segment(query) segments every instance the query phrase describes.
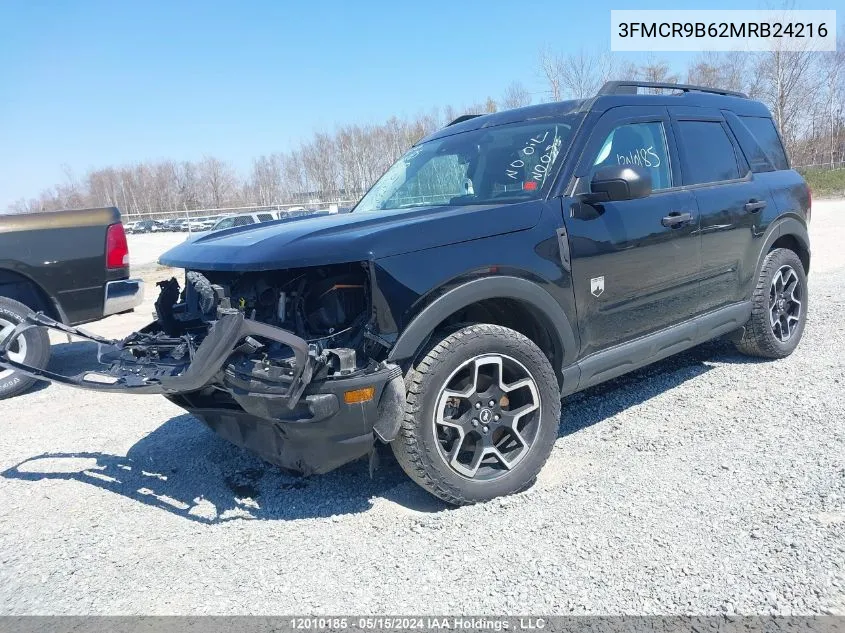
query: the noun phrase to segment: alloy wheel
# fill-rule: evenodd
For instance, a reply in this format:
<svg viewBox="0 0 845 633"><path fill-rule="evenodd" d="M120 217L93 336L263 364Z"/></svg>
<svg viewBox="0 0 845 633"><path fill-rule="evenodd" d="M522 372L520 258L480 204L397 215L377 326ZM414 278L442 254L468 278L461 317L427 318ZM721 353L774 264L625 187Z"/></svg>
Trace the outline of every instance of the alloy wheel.
<svg viewBox="0 0 845 633"><path fill-rule="evenodd" d="M528 453L537 437L541 416L541 403L536 381L524 365L511 357L499 354L485 354L466 361L457 368L446 381L438 397L434 415L434 434L440 456L454 471L470 479L488 481L499 478L515 467Z"/></svg>
<svg viewBox="0 0 845 633"><path fill-rule="evenodd" d="M20 363L24 363L26 358L27 348L25 337L19 336L11 346L8 353L10 360ZM0 316L0 341L3 341L15 328L16 324ZM3 380L11 376L15 371L11 369L4 370L0 369L0 380Z"/></svg>
<svg viewBox="0 0 845 633"><path fill-rule="evenodd" d="M772 279L769 298L770 323L775 336L780 342L785 343L793 336L796 328L800 322L802 306L802 291L799 278L795 270L788 264L778 269Z"/></svg>

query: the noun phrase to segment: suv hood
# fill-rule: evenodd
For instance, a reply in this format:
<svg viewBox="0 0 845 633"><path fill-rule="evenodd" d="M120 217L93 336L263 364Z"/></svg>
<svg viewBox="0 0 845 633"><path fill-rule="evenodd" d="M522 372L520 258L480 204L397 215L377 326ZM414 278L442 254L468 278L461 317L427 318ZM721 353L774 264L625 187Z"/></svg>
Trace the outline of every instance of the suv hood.
<svg viewBox="0 0 845 633"><path fill-rule="evenodd" d="M205 233L187 241L166 252L158 261L163 265L194 270L243 271L260 271L371 260L532 228L539 220L542 205L535 201L520 204L451 207L445 206L408 209L375 213L352 213L313 217L290 221L283 220Z"/></svg>

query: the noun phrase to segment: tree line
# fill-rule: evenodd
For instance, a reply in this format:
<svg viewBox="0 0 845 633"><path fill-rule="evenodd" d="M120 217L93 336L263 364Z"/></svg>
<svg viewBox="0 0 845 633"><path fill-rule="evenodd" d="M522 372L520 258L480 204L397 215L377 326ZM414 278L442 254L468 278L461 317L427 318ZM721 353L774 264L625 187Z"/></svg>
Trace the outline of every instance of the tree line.
<svg viewBox="0 0 845 633"><path fill-rule="evenodd" d="M312 201L355 200L416 141L462 114L492 112L529 105L534 102L589 98L605 81L620 78L660 82L683 82L740 91L767 104L777 123L793 164L841 166L845 159L845 47L835 52L777 51L762 53L704 53L691 61L684 75L672 71L667 61L654 56L641 65L623 61L615 54L581 51L565 55L546 48L539 51L537 64L543 92L531 94L522 83L512 82L498 99L488 96L484 101L460 108L450 106L408 119L391 118L380 124L346 124L330 132L318 132L291 150L255 157L248 172L242 175L226 160L209 155L198 161L152 161L93 169L79 177L66 168L65 181L44 190L37 198L20 200L9 206L10 213L114 205L128 215L245 206L264 206Z"/></svg>

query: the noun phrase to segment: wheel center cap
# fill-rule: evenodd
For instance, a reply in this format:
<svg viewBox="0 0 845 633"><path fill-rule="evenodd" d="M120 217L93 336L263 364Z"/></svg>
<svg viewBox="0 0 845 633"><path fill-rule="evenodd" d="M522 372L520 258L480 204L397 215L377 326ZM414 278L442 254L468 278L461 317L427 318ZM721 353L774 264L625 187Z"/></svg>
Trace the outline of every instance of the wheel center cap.
<svg viewBox="0 0 845 633"><path fill-rule="evenodd" d="M493 415L491 410L487 408L482 408L479 413L479 418L482 423L488 423L492 420Z"/></svg>

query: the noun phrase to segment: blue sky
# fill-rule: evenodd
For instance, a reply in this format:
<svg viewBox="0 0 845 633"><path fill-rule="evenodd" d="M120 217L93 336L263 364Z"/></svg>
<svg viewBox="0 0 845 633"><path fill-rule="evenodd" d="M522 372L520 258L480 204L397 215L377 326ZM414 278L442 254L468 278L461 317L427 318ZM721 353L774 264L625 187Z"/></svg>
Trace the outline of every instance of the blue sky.
<svg viewBox="0 0 845 633"><path fill-rule="evenodd" d="M62 180L64 164L80 175L90 168L153 159L191 160L212 153L246 172L253 156L288 149L315 132L349 122L379 122L392 115L409 116L448 104L458 106L500 96L510 81L519 80L532 92L544 89L537 72L537 52L544 44L562 52L608 49L610 8L632 8L629 2L457 2L296 2L264 0L223 1L74 1L5 0L0 7L0 207L21 197L35 197L40 190ZM769 8L762 2L738 3L710 0L698 8ZM678 8L676 2L637 0L637 9ZM797 1L794 8L832 8L834 2ZM672 53L663 57L681 68L688 57Z"/></svg>

